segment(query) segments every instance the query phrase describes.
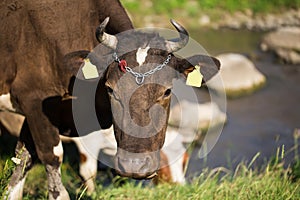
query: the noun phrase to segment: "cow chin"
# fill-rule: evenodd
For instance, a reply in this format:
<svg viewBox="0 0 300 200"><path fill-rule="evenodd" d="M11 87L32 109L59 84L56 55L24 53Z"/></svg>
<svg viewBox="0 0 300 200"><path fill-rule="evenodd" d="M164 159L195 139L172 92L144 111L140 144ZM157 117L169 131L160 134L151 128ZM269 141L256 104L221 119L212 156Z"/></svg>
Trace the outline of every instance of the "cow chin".
<svg viewBox="0 0 300 200"><path fill-rule="evenodd" d="M136 153L132 153L118 148L117 155L116 153L115 160L115 169L116 171L120 176L133 178L136 179L150 179L156 176L160 161L160 156L159 152L154 152Z"/></svg>

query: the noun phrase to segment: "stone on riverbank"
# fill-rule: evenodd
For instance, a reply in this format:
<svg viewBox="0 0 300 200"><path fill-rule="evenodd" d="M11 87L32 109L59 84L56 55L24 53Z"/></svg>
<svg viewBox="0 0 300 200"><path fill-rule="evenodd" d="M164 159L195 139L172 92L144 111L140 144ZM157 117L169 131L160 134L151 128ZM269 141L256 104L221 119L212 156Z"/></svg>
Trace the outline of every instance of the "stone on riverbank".
<svg viewBox="0 0 300 200"><path fill-rule="evenodd" d="M264 31L274 30L280 27L289 26L300 26L300 9L291 9L281 13L274 13L254 14L251 10L247 10L244 12L238 11L232 14L230 13L224 13L220 21L216 23L215 27L220 28L242 29L245 28L249 30Z"/></svg>
<svg viewBox="0 0 300 200"><path fill-rule="evenodd" d="M216 78L212 78L207 84L208 87L218 92L226 92L227 97L231 98L238 97L245 95L250 94L259 89L265 84L266 80L265 76L257 70L254 64L249 59L242 55L233 53L229 53L227 54L222 54L216 57L221 61L221 66L220 75L223 81L224 86L218 82Z"/></svg>
<svg viewBox="0 0 300 200"><path fill-rule="evenodd" d="M261 45L262 50L266 51L269 50L273 51L282 59L286 62L294 64L300 64L300 28L298 27L283 27L285 28L281 28L276 31L267 34L263 39L263 41Z"/></svg>
<svg viewBox="0 0 300 200"><path fill-rule="evenodd" d="M194 141L199 139L202 135L201 133L206 132L209 128L213 128L219 126L223 126L225 123L227 118L225 113L221 111L216 103L210 102L202 104L195 103L184 100L173 106L170 112L169 122L169 126L172 127L178 128L180 133L184 136L184 143L190 143Z"/></svg>

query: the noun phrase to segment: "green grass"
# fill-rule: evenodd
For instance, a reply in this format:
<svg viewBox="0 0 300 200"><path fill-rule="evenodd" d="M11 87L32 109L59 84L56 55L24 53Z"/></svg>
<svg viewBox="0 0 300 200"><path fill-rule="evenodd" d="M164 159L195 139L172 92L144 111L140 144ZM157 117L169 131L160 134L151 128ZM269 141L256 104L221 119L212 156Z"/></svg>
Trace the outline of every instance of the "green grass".
<svg viewBox="0 0 300 200"><path fill-rule="evenodd" d="M202 0L197 2L201 5L199 6L205 10L215 9L217 8L232 12L237 11L241 11L246 9L250 9L256 13L263 12L272 12L277 11L281 9L294 8L298 8L300 5L300 1L298 0L271 0L273 1L267 0L242 0L238 1L234 0L225 0L221 1L215 0Z"/></svg>
<svg viewBox="0 0 300 200"><path fill-rule="evenodd" d="M8 184L10 176L11 176L14 169L15 168L13 162L11 160L7 159L6 161L0 161L0 197L2 197L2 195L6 190L6 188Z"/></svg>
<svg viewBox="0 0 300 200"><path fill-rule="evenodd" d="M78 165L74 164L71 157L66 159L62 167L62 177L63 183L69 192L71 199L86 199L93 200L104 199L129 200L133 199L142 200L148 199L159 200L171 199L192 200L196 199L207 200L216 200L247 199L256 200L266 199L279 200L300 199L300 177L299 142L300 135L297 128L294 133L294 147L285 151L284 146L278 148L276 154L272 157L263 165L257 165L256 161L260 157L260 153L256 154L250 162L242 162L234 168L227 169L223 167L212 169L206 168L189 183L185 185L163 184L156 186L144 186L132 182L127 179L118 177L114 178L108 173L98 173L96 182L97 182L96 190L90 197L86 193L86 189L81 180L78 174ZM47 182L45 170L41 164L36 164L29 173L26 180L23 199L27 200L34 199L47 199L48 195L47 188ZM11 174L14 168L14 163L6 157L2 156L0 160L0 199L3 199L3 194L5 190ZM293 161L288 164L283 162L286 155L293 155ZM111 178L112 182L111 184L104 186L103 181L108 178Z"/></svg>
<svg viewBox="0 0 300 200"><path fill-rule="evenodd" d="M273 12L281 9L300 8L300 0L246 0L238 0L240 1L232 0L225 0L221 1L217 0L150 0L141 1L135 0L121 0L122 4L131 12L138 12L145 13L141 10L148 10L148 13L157 14L169 14L173 12L177 12L179 8L182 12L185 8L190 12L191 16L195 10L204 11L208 11L216 9L226 11L232 12L237 11L242 11L246 9L249 9L257 13L262 12Z"/></svg>
<svg viewBox="0 0 300 200"><path fill-rule="evenodd" d="M115 179L113 184L106 187L102 187L102 181L98 179L97 184L96 192L90 196L86 196L85 189L77 173L68 163L64 164L62 168L62 176L64 184L69 192L72 199L115 199L122 200L135 199L139 200L150 199L156 200L175 199L189 200L190 199L214 199L218 200L235 199L286 199L300 199L300 183L299 174L300 170L299 161L298 159L293 166L285 168L283 166L284 148L278 150L277 154L266 165L260 169L255 169L252 166L259 155L258 153L249 164L243 162L239 164L235 170L231 171L225 168L207 169L203 170L201 174L193 179L190 184L182 185L178 185L162 184L155 187L137 185L124 179ZM26 186L24 190L24 199L47 199L46 177L44 167L40 165L36 165L30 172L26 181ZM1 182L1 188L5 188L6 181L11 171L13 164L8 160L9 164L0 164L1 168L0 172Z"/></svg>
<svg viewBox="0 0 300 200"><path fill-rule="evenodd" d="M195 27L199 26L198 20L201 16L206 15L210 16L211 21L217 22L222 21L225 13L243 12L250 11L255 15L260 15L266 13L282 13L284 10L300 8L300 0L238 0L240 1L232 0L225 0L221 1L217 0L145 0L141 1L135 0L121 0L122 3L134 20L133 21L136 27L144 27L146 22L148 26L152 24L156 26L167 26L169 18L173 18L179 21L183 21L190 27Z"/></svg>

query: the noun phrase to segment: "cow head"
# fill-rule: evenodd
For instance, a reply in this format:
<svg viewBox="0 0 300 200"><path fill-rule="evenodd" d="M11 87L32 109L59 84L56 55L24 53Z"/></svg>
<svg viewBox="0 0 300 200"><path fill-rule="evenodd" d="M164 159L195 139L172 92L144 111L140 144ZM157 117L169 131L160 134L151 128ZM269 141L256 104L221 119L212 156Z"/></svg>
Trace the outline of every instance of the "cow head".
<svg viewBox="0 0 300 200"><path fill-rule="evenodd" d="M160 161L160 150L163 146L169 113L172 90L172 81L176 78L185 77L195 69L194 65L199 65L203 76L203 84L219 71L220 64L218 60L209 56L197 55L184 59L176 57L173 53L179 50L185 46L189 39L187 31L179 24L172 20L171 22L180 34L179 38L171 40L166 40L155 33L140 32L136 30L129 31L116 36L105 33L105 27L109 21L108 18L96 29L96 35L99 42L103 45L112 49L114 53L114 61L110 62L104 74L105 85L110 101L113 117L114 132L118 148L115 158L115 169L121 175L136 178L151 178L155 174L159 167Z"/></svg>

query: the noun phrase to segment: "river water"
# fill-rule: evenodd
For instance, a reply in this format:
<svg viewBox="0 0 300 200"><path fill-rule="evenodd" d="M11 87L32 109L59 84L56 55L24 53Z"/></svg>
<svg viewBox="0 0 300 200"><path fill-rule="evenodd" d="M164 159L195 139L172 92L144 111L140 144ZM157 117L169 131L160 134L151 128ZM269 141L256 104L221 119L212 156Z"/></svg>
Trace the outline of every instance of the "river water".
<svg viewBox="0 0 300 200"><path fill-rule="evenodd" d="M245 31L232 31L228 30L218 31L203 31L191 31L191 37L203 45L208 52L213 55L232 52L239 53L249 56L256 66L267 78L267 83L265 87L251 95L246 96L235 99L227 99L227 113L228 121L223 130L218 141L212 150L205 158L199 158L198 154L199 150L199 146L193 150L187 172L187 177L192 177L196 174L199 174L203 168L209 168L224 167L233 171L239 162L244 161L249 163L259 151L260 155L256 160L254 166L260 166L276 154L277 149L284 145L285 153L285 164L288 165L294 157L294 152L292 149L295 143L293 133L296 128L300 128L300 66L295 66L279 63L275 56L270 53L264 53L259 50L259 43L264 33L253 33Z"/></svg>

